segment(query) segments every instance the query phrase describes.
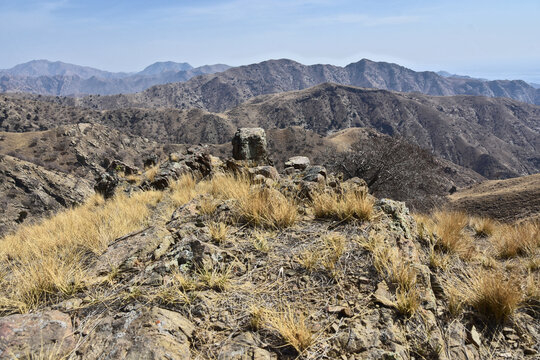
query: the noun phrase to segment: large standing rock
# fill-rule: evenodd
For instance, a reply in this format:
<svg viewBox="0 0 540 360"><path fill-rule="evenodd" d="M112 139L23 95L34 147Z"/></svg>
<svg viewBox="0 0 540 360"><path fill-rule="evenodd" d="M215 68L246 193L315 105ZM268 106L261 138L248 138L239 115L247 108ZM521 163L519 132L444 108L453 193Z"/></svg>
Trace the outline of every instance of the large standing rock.
<svg viewBox="0 0 540 360"><path fill-rule="evenodd" d="M237 130L232 141L233 149L233 158L237 160L243 160L266 161L268 157L266 137L265 131L261 128L241 128Z"/></svg>
<svg viewBox="0 0 540 360"><path fill-rule="evenodd" d="M76 341L73 335L73 331L70 316L61 312L55 310L41 313L18 315L12 315L0 319L0 358L5 359L17 359L39 354L39 358L61 358L71 352L76 345Z"/></svg>

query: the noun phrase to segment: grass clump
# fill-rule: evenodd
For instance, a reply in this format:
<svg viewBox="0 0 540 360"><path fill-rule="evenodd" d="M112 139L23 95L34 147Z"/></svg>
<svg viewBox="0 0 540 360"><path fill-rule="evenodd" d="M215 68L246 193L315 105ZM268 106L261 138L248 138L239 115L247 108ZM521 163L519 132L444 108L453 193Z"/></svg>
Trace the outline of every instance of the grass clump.
<svg viewBox="0 0 540 360"><path fill-rule="evenodd" d="M190 201L195 197L196 193L195 189L196 185L196 180L191 174L187 174L182 176L177 180L170 185L170 198L172 202L175 207L183 205Z"/></svg>
<svg viewBox="0 0 540 360"><path fill-rule="evenodd" d="M458 282L458 288L456 293L461 293L461 300L466 304L470 306L489 322L493 322L497 324L503 323L512 316L519 307L524 299L524 295L519 282L515 279L505 277L503 273L496 271L479 270L468 273L462 281Z"/></svg>
<svg viewBox="0 0 540 360"><path fill-rule="evenodd" d="M157 175L159 171L159 165L156 164L148 168L144 171L144 177L150 181L153 181Z"/></svg>
<svg viewBox="0 0 540 360"><path fill-rule="evenodd" d="M498 257L503 258L511 258L519 256L523 256L532 255L536 253L540 247L540 226L538 222L524 222L524 223L513 225L504 225L491 239Z"/></svg>
<svg viewBox="0 0 540 360"><path fill-rule="evenodd" d="M252 191L244 197L238 199L238 205L239 215L242 220L255 226L259 226L273 228L283 228L288 227L296 223L298 216L298 208L294 201L286 197L277 190L269 188L260 188Z"/></svg>
<svg viewBox="0 0 540 360"><path fill-rule="evenodd" d="M226 241L229 231L229 226L226 224L222 222L217 222L219 223L212 222L207 225L210 236L214 242L215 241L221 243Z"/></svg>
<svg viewBox="0 0 540 360"><path fill-rule="evenodd" d="M280 312L266 312L266 322L272 329L276 330L285 341L287 345L291 346L300 354L301 354L310 347L316 340L315 334L311 330L307 322L307 317L302 313L295 311L289 306Z"/></svg>
<svg viewBox="0 0 540 360"><path fill-rule="evenodd" d="M350 220L354 219L363 220L370 220L373 215L374 200L368 196L366 192L360 191L351 191L343 194L331 193L322 193L314 195L313 200L313 208L315 216L319 218L329 218L341 220Z"/></svg>
<svg viewBox="0 0 540 360"><path fill-rule="evenodd" d="M454 253L463 258L469 258L472 254L473 249L472 244L472 238L466 233L465 229L469 222L469 218L465 213L459 212L449 212L437 211L434 215L434 231L438 236L436 246L450 253Z"/></svg>
<svg viewBox="0 0 540 360"><path fill-rule="evenodd" d="M268 242L268 237L274 237L275 235L276 234L263 232L258 230L253 232L251 239L251 241L256 250L257 250L264 253L268 253L270 250L270 246Z"/></svg>
<svg viewBox="0 0 540 360"><path fill-rule="evenodd" d="M202 193L207 193L215 198L224 200L233 199L239 200L247 198L250 193L252 184L251 180L246 176L230 174L216 174L208 181L203 182L199 184L201 194Z"/></svg>
<svg viewBox="0 0 540 360"><path fill-rule="evenodd" d="M229 288L232 275L232 271L231 267L219 268L206 265L198 269L197 273L199 281L198 288L211 289L217 291L224 291Z"/></svg>
<svg viewBox="0 0 540 360"><path fill-rule="evenodd" d="M373 215L373 208L374 202L372 198L362 191L351 191L343 194L327 193L316 194L313 198L313 210L317 218L326 218L342 220L350 220L354 219L363 220L370 220Z"/></svg>
<svg viewBox="0 0 540 360"><path fill-rule="evenodd" d="M84 253L89 252L96 254L102 253L111 241L121 236L140 229L145 226L151 210L162 199L163 193L154 191L136 193L131 196L120 194L106 202L98 195L94 196L82 206L61 212L52 217L34 225L21 226L16 233L3 237L0 253L0 264L10 273L0 287L0 296L4 305L3 311L26 312L36 308L46 300L60 296L69 296L82 288L86 279L86 274L82 259Z"/></svg>
<svg viewBox="0 0 540 360"><path fill-rule="evenodd" d="M487 237L491 236L497 232L499 226L498 222L490 218L486 217L472 217L470 220L470 225L475 232L476 236L483 237Z"/></svg>

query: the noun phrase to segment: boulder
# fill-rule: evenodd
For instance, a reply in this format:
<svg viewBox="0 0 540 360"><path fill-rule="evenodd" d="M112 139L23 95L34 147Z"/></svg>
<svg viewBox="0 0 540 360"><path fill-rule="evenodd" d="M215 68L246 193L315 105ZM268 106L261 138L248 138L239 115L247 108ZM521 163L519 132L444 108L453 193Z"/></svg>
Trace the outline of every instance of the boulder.
<svg viewBox="0 0 540 360"><path fill-rule="evenodd" d="M96 178L96 183L94 187L95 192L101 194L106 199L110 198L114 195L116 188L118 185L119 181L118 177L114 174L108 173L103 173Z"/></svg>
<svg viewBox="0 0 540 360"><path fill-rule="evenodd" d="M325 182L327 174L326 168L322 166L309 166L305 171L303 179L304 181L313 182L319 182L321 183Z"/></svg>
<svg viewBox="0 0 540 360"><path fill-rule="evenodd" d="M54 310L40 313L7 316L0 319L0 358L5 359L12 359L25 358L33 354L39 354L39 358L62 358L67 355L75 348L76 340L73 334L73 330L70 317L66 314L59 311Z"/></svg>
<svg viewBox="0 0 540 360"><path fill-rule="evenodd" d="M233 158L238 160L267 161L268 158L266 136L265 131L261 128L239 128L235 134L232 141L233 149Z"/></svg>
<svg viewBox="0 0 540 360"><path fill-rule="evenodd" d="M135 166L131 166L119 160L116 159L111 161L110 160L109 164L106 169L108 173L117 172L122 172L126 175L132 175L137 174L139 173L139 169Z"/></svg>
<svg viewBox="0 0 540 360"><path fill-rule="evenodd" d="M249 172L252 177L259 175L263 176L264 178L268 178L274 180L278 180L279 178L279 174L275 167L271 166L256 166L258 167L249 168Z"/></svg>
<svg viewBox="0 0 540 360"><path fill-rule="evenodd" d="M310 159L304 156L295 156L290 158L289 159L286 163L285 161L285 166L286 168L291 167L295 169L301 170L305 170L309 165L310 167Z"/></svg>
<svg viewBox="0 0 540 360"><path fill-rule="evenodd" d="M169 187L171 183L178 179L185 174L191 174L196 178L201 178L207 176L212 172L213 164L216 164L218 159L209 155L206 148L199 146L195 146L189 148L186 154L178 153L171 153L168 160L161 164L156 175L153 179L147 179L139 186L144 190L151 189L162 190Z"/></svg>

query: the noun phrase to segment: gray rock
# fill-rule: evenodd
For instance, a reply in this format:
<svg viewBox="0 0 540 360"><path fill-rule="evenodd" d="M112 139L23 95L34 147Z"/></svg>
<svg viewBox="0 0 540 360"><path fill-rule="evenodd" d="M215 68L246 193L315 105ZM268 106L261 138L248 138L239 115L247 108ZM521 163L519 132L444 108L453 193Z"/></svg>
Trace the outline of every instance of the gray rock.
<svg viewBox="0 0 540 360"><path fill-rule="evenodd" d="M268 178L274 180L278 180L279 178L279 174L275 167L271 166L256 166L258 167L249 168L249 172L253 177L259 175L263 176L264 178Z"/></svg>
<svg viewBox="0 0 540 360"><path fill-rule="evenodd" d="M233 149L233 158L237 160L267 161L268 158L266 136L265 131L261 128L240 128L236 132L232 141Z"/></svg>
<svg viewBox="0 0 540 360"><path fill-rule="evenodd" d="M0 358L16 359L39 355L39 358L62 358L70 353L74 348L76 344L76 340L73 335L73 331L70 316L59 311L54 310L45 312L31 314L6 316L0 319Z"/></svg>
<svg viewBox="0 0 540 360"><path fill-rule="evenodd" d="M315 182L321 182L319 183L325 182L327 176L327 172L325 167L316 165L318 166L312 166L308 167L305 171L305 174L303 178L304 181Z"/></svg>
<svg viewBox="0 0 540 360"><path fill-rule="evenodd" d="M78 353L82 354L82 359L190 359L190 340L196 327L181 314L157 307L140 309L103 318L92 331L86 334L86 339Z"/></svg>
<svg viewBox="0 0 540 360"><path fill-rule="evenodd" d="M218 360L270 360L277 359L276 355L271 353L266 350L260 348L260 341L254 337L254 335L250 333L242 333L224 344L218 356Z"/></svg>
<svg viewBox="0 0 540 360"><path fill-rule="evenodd" d="M114 174L107 173L103 173L97 177L95 186L94 187L95 192L101 194L106 199L111 198L114 194L117 187L119 183L118 177Z"/></svg>
<svg viewBox="0 0 540 360"><path fill-rule="evenodd" d="M291 167L295 169L304 170L309 166L310 166L310 159L304 156L295 156L290 158L289 159L286 163L285 161L285 166L286 168Z"/></svg>

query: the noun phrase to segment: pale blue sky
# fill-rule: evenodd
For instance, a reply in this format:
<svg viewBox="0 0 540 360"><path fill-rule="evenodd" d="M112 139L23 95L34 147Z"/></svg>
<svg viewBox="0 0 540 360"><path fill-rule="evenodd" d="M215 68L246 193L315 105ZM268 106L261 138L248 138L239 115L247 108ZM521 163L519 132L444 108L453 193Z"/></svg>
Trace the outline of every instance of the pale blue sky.
<svg viewBox="0 0 540 360"><path fill-rule="evenodd" d="M519 78L540 83L540 0L456 0L452 1L428 0L399 1L395 0L284 0L268 1L246 0L201 0L197 1L147 0L114 1L110 0L0 0L0 68L6 68L34 59L58 60L113 71L137 71L156 61L170 60L190 63L195 66L214 63L239 65L257 62L272 58L290 58L306 64L325 63L343 65L366 58L378 61L390 61L418 70L440 70L488 78Z"/></svg>

